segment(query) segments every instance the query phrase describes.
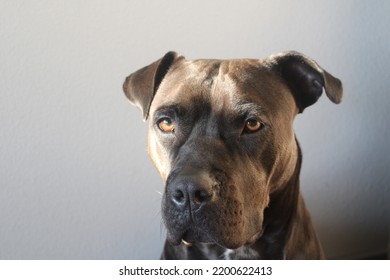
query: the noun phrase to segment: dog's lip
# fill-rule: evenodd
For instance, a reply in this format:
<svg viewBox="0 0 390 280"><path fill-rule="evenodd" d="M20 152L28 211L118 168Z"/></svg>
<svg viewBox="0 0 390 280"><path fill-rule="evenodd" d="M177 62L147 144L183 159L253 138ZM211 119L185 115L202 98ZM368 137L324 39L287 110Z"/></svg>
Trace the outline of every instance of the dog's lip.
<svg viewBox="0 0 390 280"><path fill-rule="evenodd" d="M174 246L183 245L190 247L192 246L194 241L192 240L190 240L189 231L190 230L185 230L185 231L181 233L177 232L173 232L173 233L168 232L167 236L167 240L170 244Z"/></svg>
<svg viewBox="0 0 390 280"><path fill-rule="evenodd" d="M192 247L193 245L193 243L189 242L185 241L187 240L182 239L181 242L182 244L188 247Z"/></svg>
<svg viewBox="0 0 390 280"><path fill-rule="evenodd" d="M261 236L263 232L263 230L260 230L251 237L250 237L246 243L246 245L250 245L256 242Z"/></svg>
<svg viewBox="0 0 390 280"><path fill-rule="evenodd" d="M181 244L187 247L191 247L196 243L212 243L211 239L210 241L204 238L205 237L205 233L194 230L190 228L191 229L188 229L181 235L180 240L180 244Z"/></svg>
<svg viewBox="0 0 390 280"><path fill-rule="evenodd" d="M191 235L191 234L190 230L192 229L189 229L187 230L182 234L181 239L181 244L185 245L185 246L189 247L193 246L193 244L195 240L191 240L195 238L192 236Z"/></svg>
<svg viewBox="0 0 390 280"><path fill-rule="evenodd" d="M192 247L196 243L212 244L216 244L220 246L225 248L224 244L220 244L219 242L202 240L198 240L193 234L190 229L188 229L181 235L180 239L176 239L176 244L179 245L179 244L183 245L187 247ZM263 230L260 230L254 234L243 244L241 245L251 245L255 243L261 236L263 234Z"/></svg>
<svg viewBox="0 0 390 280"><path fill-rule="evenodd" d="M171 245L176 246L180 245L182 242L183 237L182 236L184 235L176 234L172 234L168 232L167 236L167 240Z"/></svg>

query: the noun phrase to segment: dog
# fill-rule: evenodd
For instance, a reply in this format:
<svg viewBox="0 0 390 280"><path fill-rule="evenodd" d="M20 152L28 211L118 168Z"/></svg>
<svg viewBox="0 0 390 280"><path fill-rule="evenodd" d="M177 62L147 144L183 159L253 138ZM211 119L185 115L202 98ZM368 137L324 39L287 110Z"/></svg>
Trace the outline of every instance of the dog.
<svg viewBox="0 0 390 280"><path fill-rule="evenodd" d="M218 60L205 59L188 60L175 52L169 52L160 59L128 76L123 85L124 92L132 104L140 108L144 120L148 120L148 152L165 185L162 201L162 218L167 230L167 235L161 259L324 259L324 254L299 188L299 178L302 157L301 150L293 129L294 117L318 100L324 89L329 99L336 104L341 102L343 93L341 81L327 72L309 57L294 51L289 51L269 56L264 60L250 59Z"/></svg>

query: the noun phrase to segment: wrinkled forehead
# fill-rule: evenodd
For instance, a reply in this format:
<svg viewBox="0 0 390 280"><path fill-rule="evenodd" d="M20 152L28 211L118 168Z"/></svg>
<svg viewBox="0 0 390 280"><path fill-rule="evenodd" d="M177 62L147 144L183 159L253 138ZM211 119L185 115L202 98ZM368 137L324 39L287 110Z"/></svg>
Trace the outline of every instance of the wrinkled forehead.
<svg viewBox="0 0 390 280"><path fill-rule="evenodd" d="M211 108L215 112L233 112L244 109L261 110L264 114L268 111L274 111L278 108L288 106L283 104L287 102L291 102L292 98L288 93L281 96L280 91L285 91L286 87L280 82L280 78L272 72L258 60L251 60L206 60L184 61L174 66L170 71L161 84L152 103L150 110L152 115L159 108L173 105L188 108L194 108L194 106L202 106Z"/></svg>

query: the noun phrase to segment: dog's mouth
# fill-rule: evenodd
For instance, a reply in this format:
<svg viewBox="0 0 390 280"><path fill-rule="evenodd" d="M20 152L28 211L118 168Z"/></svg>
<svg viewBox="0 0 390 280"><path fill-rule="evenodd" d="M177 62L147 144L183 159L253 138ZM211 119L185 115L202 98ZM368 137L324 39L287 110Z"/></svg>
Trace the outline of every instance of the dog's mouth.
<svg viewBox="0 0 390 280"><path fill-rule="evenodd" d="M261 236L263 232L262 230L261 230L257 232L249 238L248 237L247 241L242 244L238 246L230 246L214 240L207 237L206 238L207 235L203 233L203 234L196 231L193 231L189 229L184 232L181 236L181 237L176 239L176 242L171 242L172 244L177 245L183 245L187 247L191 247L195 245L200 243L205 244L213 244L218 245L224 248L228 248L233 249L242 245L251 245L255 243Z"/></svg>
<svg viewBox="0 0 390 280"><path fill-rule="evenodd" d="M182 239L181 241L181 245L182 244L188 247L192 247L193 245L194 244L186 241L187 240Z"/></svg>
<svg viewBox="0 0 390 280"><path fill-rule="evenodd" d="M193 246L193 242L188 241L186 240L190 240L188 236L188 231L186 231L183 235L181 239L181 244L185 245L185 246L189 247Z"/></svg>
<svg viewBox="0 0 390 280"><path fill-rule="evenodd" d="M195 245L196 244L218 244L220 243L213 239L213 237L208 234L196 228L195 229L191 228L188 229L183 231L182 233L178 232L173 233L168 231L167 240L170 244L174 246L183 245L187 247L191 247Z"/></svg>
<svg viewBox="0 0 390 280"><path fill-rule="evenodd" d="M189 229L188 228L182 235L180 239L180 244L182 244L188 247L190 247L194 245L196 243L214 243L214 242L205 238L205 234L200 232Z"/></svg>

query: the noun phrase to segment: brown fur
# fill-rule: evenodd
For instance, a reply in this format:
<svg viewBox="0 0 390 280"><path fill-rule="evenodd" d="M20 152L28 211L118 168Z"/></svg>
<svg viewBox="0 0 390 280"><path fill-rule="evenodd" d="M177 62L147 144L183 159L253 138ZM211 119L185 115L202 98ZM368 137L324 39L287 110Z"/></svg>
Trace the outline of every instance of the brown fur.
<svg viewBox="0 0 390 280"><path fill-rule="evenodd" d="M293 122L296 115L317 101L324 89L331 102L338 103L342 100L342 83L309 58L296 52L287 52L272 56L264 60L245 59L237 60L187 60L171 51L161 59L129 76L124 83L124 90L130 101L142 110L144 118L149 120L148 151L166 186L162 202L163 219L168 231L162 259L188 259L222 258L233 259L257 258L262 259L323 259L324 255L299 189L299 176L301 165L301 152L293 130ZM244 129L247 119L261 123L261 129L250 134ZM165 119L173 122L175 130L169 134L160 130L158 124Z"/></svg>

